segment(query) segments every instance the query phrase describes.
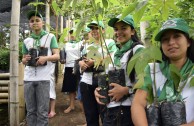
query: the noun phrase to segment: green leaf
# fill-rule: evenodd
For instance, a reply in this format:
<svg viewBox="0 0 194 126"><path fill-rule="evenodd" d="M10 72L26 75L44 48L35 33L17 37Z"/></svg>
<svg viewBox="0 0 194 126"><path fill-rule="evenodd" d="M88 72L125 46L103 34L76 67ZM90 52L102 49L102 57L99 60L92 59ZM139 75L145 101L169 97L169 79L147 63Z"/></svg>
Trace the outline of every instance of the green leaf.
<svg viewBox="0 0 194 126"><path fill-rule="evenodd" d="M132 3L128 6L123 9L122 13L121 20L125 18L128 14L132 13L132 11L134 11L138 3L139 2L135 2L133 3Z"/></svg>
<svg viewBox="0 0 194 126"><path fill-rule="evenodd" d="M149 104L152 104L154 101L153 88L151 84L149 85L148 86L148 93L147 100Z"/></svg>
<svg viewBox="0 0 194 126"><path fill-rule="evenodd" d="M138 75L137 78L138 81L137 82L134 86L133 89L138 89L142 87L144 83L144 73L142 73Z"/></svg>
<svg viewBox="0 0 194 126"><path fill-rule="evenodd" d="M148 63L148 61L142 60L144 61L140 62L137 61L135 65L135 70L137 74L138 75L144 72L144 70Z"/></svg>
<svg viewBox="0 0 194 126"><path fill-rule="evenodd" d="M108 1L106 0L102 0L103 5L106 9L108 6Z"/></svg>
<svg viewBox="0 0 194 126"><path fill-rule="evenodd" d="M138 24L142 17L147 7L147 4L146 4L138 10L134 15L134 20L135 24Z"/></svg>
<svg viewBox="0 0 194 126"><path fill-rule="evenodd" d="M151 60L155 59L154 60L162 61L162 54L159 48L160 47L154 46L150 46L149 50L148 48L149 51L148 52L150 56Z"/></svg>
<svg viewBox="0 0 194 126"><path fill-rule="evenodd" d="M170 68L170 73L174 83L176 91L177 90L178 90L180 79L181 81L181 76L178 69L175 65L171 64L170 63L169 70Z"/></svg>
<svg viewBox="0 0 194 126"><path fill-rule="evenodd" d="M52 7L54 10L56 15L59 15L58 8L58 3L57 5L56 1L52 1Z"/></svg>
<svg viewBox="0 0 194 126"><path fill-rule="evenodd" d="M66 29L63 29L63 32L61 36L60 37L59 42L64 42L65 37L68 35L68 28L64 28Z"/></svg>
<svg viewBox="0 0 194 126"><path fill-rule="evenodd" d="M117 0L108 0L114 5L120 5L120 2Z"/></svg>
<svg viewBox="0 0 194 126"><path fill-rule="evenodd" d="M31 6L29 5L37 7L39 5L46 5L42 2L31 2L27 5Z"/></svg>
<svg viewBox="0 0 194 126"><path fill-rule="evenodd" d="M167 0L166 3L168 7L173 9L174 11L178 11L178 8L175 4L174 0Z"/></svg>
<svg viewBox="0 0 194 126"><path fill-rule="evenodd" d="M192 77L190 81L190 86L194 86L194 77Z"/></svg>
<svg viewBox="0 0 194 126"><path fill-rule="evenodd" d="M167 19L169 15L169 8L167 4L165 3L163 7L162 8L161 12L162 18L163 20L167 20Z"/></svg>
<svg viewBox="0 0 194 126"><path fill-rule="evenodd" d="M108 68L108 67L111 62L111 58L110 57L106 57L106 58L102 60L102 65L106 67L104 68Z"/></svg>
<svg viewBox="0 0 194 126"><path fill-rule="evenodd" d="M75 9L77 4L77 1L79 0L73 0L72 4L72 8Z"/></svg>
<svg viewBox="0 0 194 126"><path fill-rule="evenodd" d="M65 8L68 8L70 6L71 8L71 4L72 0L66 0L65 4Z"/></svg>

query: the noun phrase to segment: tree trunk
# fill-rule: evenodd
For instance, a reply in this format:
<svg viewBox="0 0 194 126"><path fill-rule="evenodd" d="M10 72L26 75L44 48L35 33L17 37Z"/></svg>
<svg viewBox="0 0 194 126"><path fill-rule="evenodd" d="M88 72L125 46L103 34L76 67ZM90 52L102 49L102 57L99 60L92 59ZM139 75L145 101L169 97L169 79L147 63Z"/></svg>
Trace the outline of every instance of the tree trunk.
<svg viewBox="0 0 194 126"><path fill-rule="evenodd" d="M50 8L49 3L47 3L51 1L49 0L47 0L48 2L46 2L46 31L49 32L50 32Z"/></svg>
<svg viewBox="0 0 194 126"><path fill-rule="evenodd" d="M147 37L150 35L147 35L146 28L150 27L149 26L149 23L146 21L142 22L140 22L140 30L141 36L141 40L145 45L149 45L150 43L149 42L150 38Z"/></svg>
<svg viewBox="0 0 194 126"><path fill-rule="evenodd" d="M19 53L18 49L19 35L19 28L20 10L20 6L21 0L12 0L12 4L11 21L11 29L10 46L10 76L9 93L9 116L10 126L19 126L19 106L18 89L18 71L19 63L18 59Z"/></svg>

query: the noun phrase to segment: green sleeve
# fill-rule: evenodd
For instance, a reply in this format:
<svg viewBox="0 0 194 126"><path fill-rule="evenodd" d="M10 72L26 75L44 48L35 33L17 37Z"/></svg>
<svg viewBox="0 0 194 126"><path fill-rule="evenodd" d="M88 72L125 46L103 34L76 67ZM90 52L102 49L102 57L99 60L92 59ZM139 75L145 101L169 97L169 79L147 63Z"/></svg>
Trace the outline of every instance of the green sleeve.
<svg viewBox="0 0 194 126"><path fill-rule="evenodd" d="M108 46L108 49L110 53L111 53L117 50L116 44L115 41L111 41Z"/></svg>
<svg viewBox="0 0 194 126"><path fill-rule="evenodd" d="M22 49L22 53L23 55L28 54L28 51L25 44L23 43Z"/></svg>
<svg viewBox="0 0 194 126"><path fill-rule="evenodd" d="M51 43L50 48L53 49L58 48L58 44L55 36L53 36L51 40Z"/></svg>

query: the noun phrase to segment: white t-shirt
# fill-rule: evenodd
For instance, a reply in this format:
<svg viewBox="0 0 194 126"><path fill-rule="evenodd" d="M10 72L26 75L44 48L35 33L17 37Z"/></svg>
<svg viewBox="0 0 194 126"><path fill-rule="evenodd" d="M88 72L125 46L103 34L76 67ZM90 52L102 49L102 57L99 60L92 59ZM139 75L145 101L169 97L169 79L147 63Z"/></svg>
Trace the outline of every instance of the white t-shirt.
<svg viewBox="0 0 194 126"><path fill-rule="evenodd" d="M120 60L121 64L121 66L116 68L120 69L124 69L125 75L126 86L133 86L130 80L128 75L127 74L126 67L127 69L128 58L129 54L132 50L132 49L129 50L124 54ZM114 102L116 101L111 102L108 104L107 105L108 108L110 108L122 105L123 106L131 106L132 101L133 97L132 95L131 97L129 97L121 103L122 102ZM140 48L144 48L144 46L142 45L137 45L133 48L133 54L135 54L136 50L138 50ZM109 65L110 69L111 69L111 67L113 66Z"/></svg>
<svg viewBox="0 0 194 126"><path fill-rule="evenodd" d="M47 65L43 66L31 67L33 66L26 66L24 70L24 81L35 81L46 80L50 80L51 75L53 71L51 71L52 67L54 67L50 61L47 61ZM48 51L47 55L50 56L52 55L52 52L50 47L51 43L51 40L54 35L50 33L48 34L50 35L47 34L43 36L40 40L41 43L40 44L42 47L45 43L45 47L49 48L48 49ZM32 38L26 38L24 41L24 43L26 47L29 50L32 46L33 48L34 39ZM46 44L45 42L46 40Z"/></svg>
<svg viewBox="0 0 194 126"><path fill-rule="evenodd" d="M82 77L81 82L83 82L87 84L92 85L92 80L93 72L83 72L83 73ZM89 51L88 48L89 48L93 46L99 47L98 50L99 55L103 56L102 55L102 50L101 46L94 43L91 44L86 46L88 47L86 47L88 49L85 49L84 48L83 52L88 52ZM107 46L109 46L109 44L113 44L114 43L115 44L114 40L110 39L106 39L105 41ZM107 54L107 50L106 49L103 50L106 57ZM85 50L87 51L84 51Z"/></svg>
<svg viewBox="0 0 194 126"><path fill-rule="evenodd" d="M82 41L75 43L69 43L71 42L66 43L64 47L66 54L66 60L65 67L74 67L75 60L79 59L81 55L80 49L82 44Z"/></svg>

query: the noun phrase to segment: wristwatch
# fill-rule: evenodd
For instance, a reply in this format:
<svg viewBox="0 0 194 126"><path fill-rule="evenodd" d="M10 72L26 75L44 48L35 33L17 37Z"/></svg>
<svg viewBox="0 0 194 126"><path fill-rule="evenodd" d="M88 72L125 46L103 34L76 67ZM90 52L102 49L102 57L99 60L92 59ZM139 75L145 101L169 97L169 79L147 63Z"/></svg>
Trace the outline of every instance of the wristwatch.
<svg viewBox="0 0 194 126"><path fill-rule="evenodd" d="M129 89L128 93L129 91L129 95L134 94L133 88L130 86L129 85Z"/></svg>

